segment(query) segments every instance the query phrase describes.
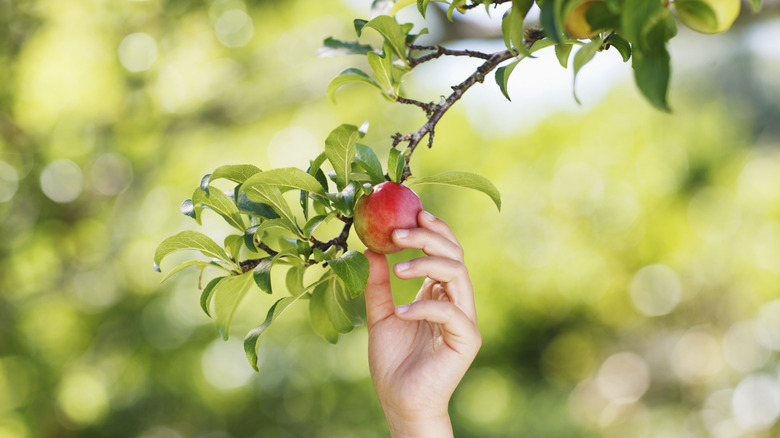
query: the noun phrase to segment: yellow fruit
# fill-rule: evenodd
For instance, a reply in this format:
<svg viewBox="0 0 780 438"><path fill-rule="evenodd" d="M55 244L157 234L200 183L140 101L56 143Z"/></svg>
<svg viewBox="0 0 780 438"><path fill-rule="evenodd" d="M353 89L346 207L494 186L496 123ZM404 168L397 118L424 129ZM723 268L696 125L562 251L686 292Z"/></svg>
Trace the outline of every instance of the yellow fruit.
<svg viewBox="0 0 780 438"><path fill-rule="evenodd" d="M701 33L712 34L724 32L730 28L740 13L741 0L678 0L674 2L677 13L682 23L693 30ZM712 13L710 13L704 6L708 6Z"/></svg>
<svg viewBox="0 0 780 438"><path fill-rule="evenodd" d="M573 37L579 39L589 38L594 36L600 31L592 29L586 18L586 11L599 0L590 0L582 3L573 8L566 18L565 23L566 31Z"/></svg>

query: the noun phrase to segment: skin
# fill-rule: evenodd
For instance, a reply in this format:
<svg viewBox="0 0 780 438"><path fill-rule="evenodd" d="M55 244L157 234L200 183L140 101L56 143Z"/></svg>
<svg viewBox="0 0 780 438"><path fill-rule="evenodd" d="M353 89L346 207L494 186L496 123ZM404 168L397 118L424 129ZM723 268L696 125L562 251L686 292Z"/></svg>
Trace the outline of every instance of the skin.
<svg viewBox="0 0 780 438"><path fill-rule="evenodd" d="M369 339L368 351L371 376L393 437L452 437L452 429L448 411L449 401L456 387L473 361L481 345L481 337L477 328L477 319L472 285L464 262L463 251L454 234L445 222L423 211L417 217L419 228L393 231L393 242L400 247L421 249L427 256L396 264L392 270L399 279L426 278L413 303L395 307L391 292L388 262L385 256L366 249L365 254L370 264L370 275L365 293Z"/></svg>

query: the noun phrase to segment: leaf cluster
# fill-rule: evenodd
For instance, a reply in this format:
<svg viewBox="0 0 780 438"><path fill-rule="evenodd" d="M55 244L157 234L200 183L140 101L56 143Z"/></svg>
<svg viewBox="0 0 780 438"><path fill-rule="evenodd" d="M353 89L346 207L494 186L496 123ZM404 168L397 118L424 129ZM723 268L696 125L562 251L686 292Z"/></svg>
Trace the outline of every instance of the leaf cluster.
<svg viewBox="0 0 780 438"><path fill-rule="evenodd" d="M340 334L347 333L362 322L352 300L363 293L369 275L368 261L362 253L348 249L347 240L353 219L355 205L360 196L370 193L374 185L389 180L399 182L403 176L404 160L402 152L392 148L386 167L387 173L372 148L359 142L365 133L355 126L344 124L333 130L325 140L324 151L311 161L308 169L280 168L263 171L251 164L221 166L204 176L192 196L181 204L180 211L200 224L204 210L211 210L236 231L224 238L222 246L200 231L183 231L162 241L154 254L154 266L158 272L161 261L171 253L183 250L196 250L210 260L188 260L170 270L162 280L186 268L195 267L203 274L208 267L220 273L202 289L200 303L203 311L214 319L221 336L227 340L234 313L245 296L253 287L271 295L274 291L271 279L271 269L286 269L285 282L286 295L271 306L264 321L246 336L244 343L249 362L256 369L260 342L267 329L289 306L300 300L308 300L310 319L313 329L328 342L337 343ZM414 181L418 184L433 184L468 187L484 192L500 207L500 196L496 188L484 177L462 172L449 172ZM315 235L318 228L332 220L343 223L340 235L327 240L320 240ZM324 267L316 280L307 283L306 270L319 265ZM233 187L225 192L214 185L217 180L228 180ZM296 190L299 196L291 197L285 194Z"/></svg>

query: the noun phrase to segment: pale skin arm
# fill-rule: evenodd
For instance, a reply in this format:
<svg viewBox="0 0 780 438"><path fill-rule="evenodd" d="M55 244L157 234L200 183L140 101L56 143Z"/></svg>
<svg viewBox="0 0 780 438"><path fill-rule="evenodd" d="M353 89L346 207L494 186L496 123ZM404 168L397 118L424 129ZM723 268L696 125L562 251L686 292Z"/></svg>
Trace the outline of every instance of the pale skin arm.
<svg viewBox="0 0 780 438"><path fill-rule="evenodd" d="M416 298L411 304L395 307L391 293L388 263L385 256L367 250L365 253L370 263L370 275L365 293L369 336L369 366L379 399L393 437L453 437L448 408L449 401L456 387L473 361L481 345L472 286L463 258L463 251L455 236L445 222L422 211L418 217L419 228L394 231L393 240L399 247L422 249L427 256L396 264L393 271L399 279L426 278Z"/></svg>

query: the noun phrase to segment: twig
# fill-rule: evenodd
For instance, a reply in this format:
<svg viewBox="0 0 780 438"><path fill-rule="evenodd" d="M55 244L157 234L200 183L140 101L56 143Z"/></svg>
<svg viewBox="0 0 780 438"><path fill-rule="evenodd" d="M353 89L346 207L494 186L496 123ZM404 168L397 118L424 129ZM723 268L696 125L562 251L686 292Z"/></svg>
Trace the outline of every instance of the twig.
<svg viewBox="0 0 780 438"><path fill-rule="evenodd" d="M322 242L311 236L308 240L312 243L312 247L320 250L324 252L331 248L333 246L340 248L344 251L347 251L347 238L348 238L350 229L352 225L352 220L348 220L350 221L345 221L345 224L340 234L336 237L329 240L325 242ZM345 219L351 219L350 217Z"/></svg>
<svg viewBox="0 0 780 438"><path fill-rule="evenodd" d="M420 107L424 110L427 116L432 115L436 108L436 105L433 103L425 103L415 100L406 98L399 96L397 96L393 99L397 102L404 104L408 104Z"/></svg>
<svg viewBox="0 0 780 438"><path fill-rule="evenodd" d="M431 112L426 111L429 115L425 124L416 132L403 134L397 133L392 136L393 142L393 148L402 142L408 142L408 146L409 152L405 156L406 163L402 180L406 179L410 175L408 165L412 154L423 138L427 135L429 136L428 147L432 147L432 139L436 125L442 117L462 96L470 87L477 83L482 83L486 75L504 61L508 60L515 56L512 51L506 50L500 52L489 54L487 60L472 74L465 80L458 85L452 86L453 92L441 103L434 105Z"/></svg>
<svg viewBox="0 0 780 438"><path fill-rule="evenodd" d="M484 3L482 2L474 2L459 7L465 10L473 9L480 6L484 5ZM512 0L494 0L490 3L492 5L496 5L509 2Z"/></svg>
<svg viewBox="0 0 780 438"><path fill-rule="evenodd" d="M427 51L432 51L434 52L416 58L412 57L407 58L408 64L412 68L422 63L444 56L459 56L470 57L488 60L491 56L491 54L470 50L457 50L447 49L441 46L431 46L409 45L410 50Z"/></svg>

